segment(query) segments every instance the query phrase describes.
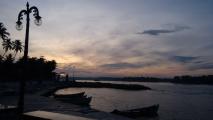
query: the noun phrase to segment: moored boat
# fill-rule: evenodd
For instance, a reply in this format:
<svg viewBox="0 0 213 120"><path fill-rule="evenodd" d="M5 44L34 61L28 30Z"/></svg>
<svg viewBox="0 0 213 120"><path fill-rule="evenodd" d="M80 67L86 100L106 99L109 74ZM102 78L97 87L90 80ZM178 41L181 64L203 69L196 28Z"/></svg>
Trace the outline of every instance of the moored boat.
<svg viewBox="0 0 213 120"><path fill-rule="evenodd" d="M74 98L56 98L56 100L57 100L68 103L72 103L73 104L86 106L89 105L92 99L92 97L78 97L80 98L76 97Z"/></svg>
<svg viewBox="0 0 213 120"><path fill-rule="evenodd" d="M85 95L85 92L81 92L81 93L72 94L60 95L54 95L54 97L55 99L63 102L70 103L78 105L87 106L89 105L92 99L92 97L87 97L87 95Z"/></svg>
<svg viewBox="0 0 213 120"><path fill-rule="evenodd" d="M157 112L159 108L159 104L155 104L157 105L154 105L147 107L137 109L125 110L124 111L116 110L116 109L113 111L111 113L124 116L132 118L147 117L156 117L158 115Z"/></svg>
<svg viewBox="0 0 213 120"><path fill-rule="evenodd" d="M74 98L83 97L85 93L86 92L79 92L81 93L69 94L54 94L54 98Z"/></svg>

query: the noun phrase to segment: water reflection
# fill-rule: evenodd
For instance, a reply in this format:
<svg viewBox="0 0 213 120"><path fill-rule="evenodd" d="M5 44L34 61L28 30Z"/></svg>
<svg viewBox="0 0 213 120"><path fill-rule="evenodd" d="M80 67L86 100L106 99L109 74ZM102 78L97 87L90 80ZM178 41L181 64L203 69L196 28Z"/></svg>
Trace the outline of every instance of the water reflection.
<svg viewBox="0 0 213 120"><path fill-rule="evenodd" d="M94 96L91 103L91 107L105 111L110 112L114 109L118 109L122 110L142 107L151 105L156 104L160 104L159 113L159 119L162 120L208 120L213 119L211 115L213 112L213 87L206 85L185 85L166 83L136 83L141 84L151 87L155 90L137 91L130 91L113 89L101 88L72 88L64 89L57 92L60 93L67 94L85 91L88 96ZM133 83L126 83L129 84L136 84L135 82ZM119 81L115 83L120 83Z"/></svg>

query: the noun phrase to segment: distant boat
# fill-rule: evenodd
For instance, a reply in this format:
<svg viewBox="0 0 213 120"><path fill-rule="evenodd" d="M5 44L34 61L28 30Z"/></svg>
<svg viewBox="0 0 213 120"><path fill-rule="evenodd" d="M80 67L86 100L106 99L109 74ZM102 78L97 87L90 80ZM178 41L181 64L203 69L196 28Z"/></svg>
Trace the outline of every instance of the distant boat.
<svg viewBox="0 0 213 120"><path fill-rule="evenodd" d="M115 110L111 112L111 113L124 116L131 118L147 117L156 117L158 115L157 112L159 108L159 104L155 105L154 105L147 107L136 109L127 110L121 111L115 109Z"/></svg>

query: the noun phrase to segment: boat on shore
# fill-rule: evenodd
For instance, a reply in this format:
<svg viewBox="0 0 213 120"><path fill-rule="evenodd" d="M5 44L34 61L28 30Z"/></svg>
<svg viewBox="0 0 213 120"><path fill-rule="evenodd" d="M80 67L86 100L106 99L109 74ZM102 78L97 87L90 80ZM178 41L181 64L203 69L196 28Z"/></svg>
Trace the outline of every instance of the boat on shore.
<svg viewBox="0 0 213 120"><path fill-rule="evenodd" d="M83 97L79 98L57 98L55 99L63 102L70 103L78 105L87 106L89 105L92 99L92 97Z"/></svg>
<svg viewBox="0 0 213 120"><path fill-rule="evenodd" d="M87 97L87 95L85 95L85 92L81 92L81 93L72 94L60 95L54 95L54 97L55 99L63 102L70 103L78 105L87 106L89 105L92 99L92 97Z"/></svg>
<svg viewBox="0 0 213 120"><path fill-rule="evenodd" d="M158 116L157 112L159 108L159 104L155 104L157 105L151 105L153 106L146 107L135 109L120 111L121 110L116 110L116 109L111 112L111 113L124 116L131 118L147 117L154 117Z"/></svg>
<svg viewBox="0 0 213 120"><path fill-rule="evenodd" d="M86 92L79 92L81 93L69 94L54 94L54 98L76 98L83 97L85 93Z"/></svg>

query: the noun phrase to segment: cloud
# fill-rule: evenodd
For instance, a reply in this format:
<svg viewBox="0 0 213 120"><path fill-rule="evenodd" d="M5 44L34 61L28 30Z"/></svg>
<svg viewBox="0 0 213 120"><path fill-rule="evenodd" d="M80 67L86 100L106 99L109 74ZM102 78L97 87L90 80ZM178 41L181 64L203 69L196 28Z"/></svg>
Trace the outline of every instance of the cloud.
<svg viewBox="0 0 213 120"><path fill-rule="evenodd" d="M105 68L114 69L118 69L131 68L138 68L142 66L136 64L130 63L123 62L119 63L105 64L101 65L101 67Z"/></svg>
<svg viewBox="0 0 213 120"><path fill-rule="evenodd" d="M190 29L190 27L186 26L176 26L178 25L172 27L174 28L171 29L156 29L144 30L143 32L139 32L136 34L146 34L156 36L161 34L172 33L182 31L188 29Z"/></svg>
<svg viewBox="0 0 213 120"><path fill-rule="evenodd" d="M130 62L126 59L134 59L142 57L145 53L142 46L143 45L143 41L139 40L136 39L132 40L125 38L121 39L122 38L118 39L117 38L116 42L112 41L104 41L104 40L99 42L99 40L96 40L88 42L83 46L77 46L77 45L71 48L67 49L67 54L71 53L77 56L82 57L82 59L87 60L89 60L94 63L94 60L96 64L100 64L121 62L119 61L122 60Z"/></svg>
<svg viewBox="0 0 213 120"><path fill-rule="evenodd" d="M170 59L173 61L181 63L188 63L198 59L199 57L183 56L172 56Z"/></svg>
<svg viewBox="0 0 213 120"><path fill-rule="evenodd" d="M200 64L196 64L189 66L190 71L191 70L195 70L206 69L213 69L213 63L198 63Z"/></svg>
<svg viewBox="0 0 213 120"><path fill-rule="evenodd" d="M150 30L146 30L141 33L136 33L139 34L144 34L155 35L156 36L162 33L171 33L175 31L173 30L168 30L162 29L156 30L152 29Z"/></svg>
<svg viewBox="0 0 213 120"><path fill-rule="evenodd" d="M210 60L209 59L204 57L200 57L199 55L199 57L185 56L172 56L170 60L180 63L181 63L189 70L200 70L209 69L213 69L213 63L208 61Z"/></svg>
<svg viewBox="0 0 213 120"><path fill-rule="evenodd" d="M139 62L135 63L121 62L106 64L104 64L100 65L100 67L108 69L125 69L138 68L142 68L150 66L155 66L159 65L158 61L154 61L150 62Z"/></svg>

